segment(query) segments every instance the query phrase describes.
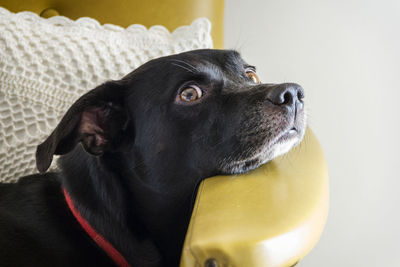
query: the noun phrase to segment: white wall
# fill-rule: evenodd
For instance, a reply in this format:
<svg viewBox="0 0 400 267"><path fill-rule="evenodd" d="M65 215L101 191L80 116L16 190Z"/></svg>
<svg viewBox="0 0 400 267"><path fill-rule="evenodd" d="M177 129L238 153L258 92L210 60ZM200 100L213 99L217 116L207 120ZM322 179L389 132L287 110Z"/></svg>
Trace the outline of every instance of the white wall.
<svg viewBox="0 0 400 267"><path fill-rule="evenodd" d="M326 153L330 175L331 197L330 213L325 231L319 243L299 265L304 267L373 266L400 266L400 84L400 0L371 1L353 0L344 1L278 0L226 0L225 29L225 48L238 49L249 63L256 65L262 81L275 82L295 81L305 87L309 116L309 124L316 133Z"/></svg>

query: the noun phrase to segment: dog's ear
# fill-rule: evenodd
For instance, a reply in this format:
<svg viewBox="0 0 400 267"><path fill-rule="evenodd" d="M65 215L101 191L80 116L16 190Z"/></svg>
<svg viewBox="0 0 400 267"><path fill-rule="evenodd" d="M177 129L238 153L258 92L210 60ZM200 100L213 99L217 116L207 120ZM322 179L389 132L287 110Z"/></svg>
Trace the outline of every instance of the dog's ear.
<svg viewBox="0 0 400 267"><path fill-rule="evenodd" d="M121 134L126 127L128 119L127 113L124 107L124 86L113 81L101 85L81 97L71 106L55 129L47 139L37 147L36 154L36 164L39 172L45 172L49 167L52 161L54 155L62 155L70 152L80 141L88 153L95 155L101 155L106 151L114 148L120 140Z"/></svg>

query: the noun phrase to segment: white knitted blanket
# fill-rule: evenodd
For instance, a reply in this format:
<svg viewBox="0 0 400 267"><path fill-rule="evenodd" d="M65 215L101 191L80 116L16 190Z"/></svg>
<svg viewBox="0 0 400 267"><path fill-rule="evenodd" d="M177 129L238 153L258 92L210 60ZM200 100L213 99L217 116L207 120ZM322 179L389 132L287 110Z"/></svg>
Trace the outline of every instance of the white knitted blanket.
<svg viewBox="0 0 400 267"><path fill-rule="evenodd" d="M164 26L155 26L148 29L141 25L132 25L125 29L114 25L100 25L96 20L89 18L81 18L75 21L60 16L44 19L31 12L12 13L0 7L0 181L12 182L22 176L36 172L34 153L36 148L55 127L62 116L71 104L82 94L109 79L118 79L152 58L199 48L212 48L212 40L210 35L211 25L207 19L201 18L194 21L191 25L180 27L171 33Z"/></svg>

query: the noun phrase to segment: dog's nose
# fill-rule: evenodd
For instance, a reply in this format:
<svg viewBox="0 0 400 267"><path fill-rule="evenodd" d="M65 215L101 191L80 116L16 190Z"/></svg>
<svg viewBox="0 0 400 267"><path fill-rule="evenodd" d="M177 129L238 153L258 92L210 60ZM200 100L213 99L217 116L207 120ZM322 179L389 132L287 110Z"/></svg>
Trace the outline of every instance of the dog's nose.
<svg viewBox="0 0 400 267"><path fill-rule="evenodd" d="M304 97L304 90L300 85L293 83L285 83L283 84L276 85L268 89L268 91L266 97L269 101L276 105L286 105L290 106L294 105L297 101L301 103L303 102L301 101Z"/></svg>

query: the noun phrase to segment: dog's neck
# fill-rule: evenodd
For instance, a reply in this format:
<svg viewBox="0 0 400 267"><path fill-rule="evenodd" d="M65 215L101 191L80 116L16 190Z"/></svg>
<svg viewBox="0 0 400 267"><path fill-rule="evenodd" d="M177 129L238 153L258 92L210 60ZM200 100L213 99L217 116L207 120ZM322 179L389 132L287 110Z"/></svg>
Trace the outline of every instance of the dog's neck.
<svg viewBox="0 0 400 267"><path fill-rule="evenodd" d="M64 172L63 185L71 196L77 208L85 219L101 234L113 244L128 261L134 263L141 262L140 266L176 266L179 262L180 252L190 218L193 202L196 192L196 180L190 180L182 174L165 170L159 173L146 174L143 165L132 165L137 160L128 158L124 155L118 158L115 154L111 157L94 157L86 154L79 145L73 152L60 159L60 166ZM84 181L73 181L84 177ZM174 177L167 177L169 172ZM155 179L156 175L163 179ZM126 170L122 174L121 170ZM177 182L174 186L173 181Z"/></svg>

